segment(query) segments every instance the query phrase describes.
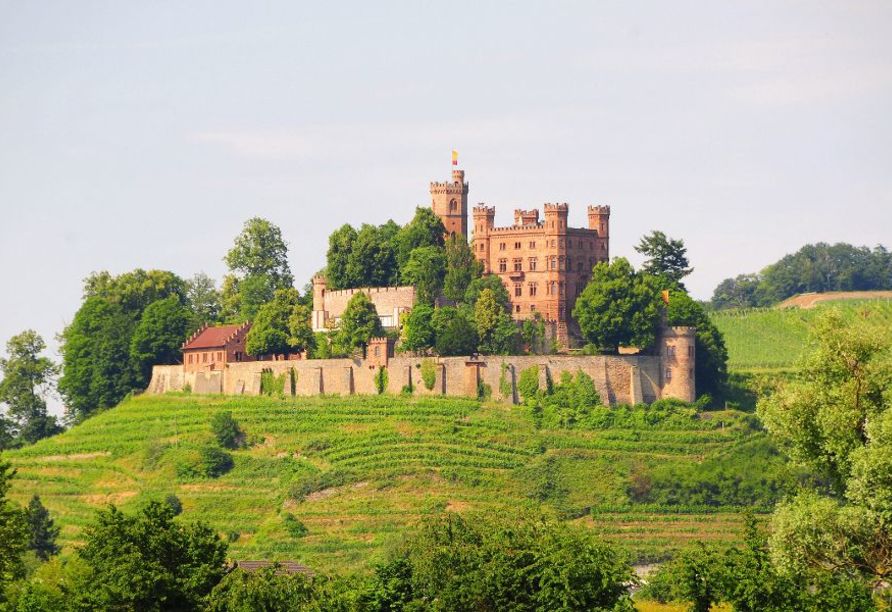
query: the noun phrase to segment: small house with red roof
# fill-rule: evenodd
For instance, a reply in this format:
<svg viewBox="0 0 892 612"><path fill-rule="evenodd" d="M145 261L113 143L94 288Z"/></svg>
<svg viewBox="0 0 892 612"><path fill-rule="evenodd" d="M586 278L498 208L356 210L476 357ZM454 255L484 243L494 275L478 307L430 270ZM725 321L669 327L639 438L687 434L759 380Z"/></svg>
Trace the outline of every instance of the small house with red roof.
<svg viewBox="0 0 892 612"><path fill-rule="evenodd" d="M253 357L247 354L245 350L245 338L251 327L250 322L236 325L205 326L190 337L182 346L184 372L214 371L223 369L227 363L255 361Z"/></svg>

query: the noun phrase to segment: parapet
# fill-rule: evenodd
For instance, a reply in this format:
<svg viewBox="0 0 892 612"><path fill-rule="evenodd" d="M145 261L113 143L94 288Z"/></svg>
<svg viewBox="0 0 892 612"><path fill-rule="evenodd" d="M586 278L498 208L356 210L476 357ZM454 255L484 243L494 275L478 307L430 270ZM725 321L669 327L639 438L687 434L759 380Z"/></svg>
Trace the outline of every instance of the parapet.
<svg viewBox="0 0 892 612"><path fill-rule="evenodd" d="M535 209L529 210L515 209L514 213L515 221L515 225L522 226L537 225L539 222L539 210Z"/></svg>
<svg viewBox="0 0 892 612"><path fill-rule="evenodd" d="M476 217L480 216L495 217L495 207L486 206L485 204L479 203L473 207L473 215Z"/></svg>
<svg viewBox="0 0 892 612"><path fill-rule="evenodd" d="M550 212L567 213L569 208L567 203L545 203L544 208L546 215Z"/></svg>
<svg viewBox="0 0 892 612"><path fill-rule="evenodd" d="M588 213L603 214L610 215L610 205L589 205L588 208Z"/></svg>
<svg viewBox="0 0 892 612"><path fill-rule="evenodd" d="M694 337L696 333L696 327L688 326L668 326L661 329L661 335L664 337Z"/></svg>

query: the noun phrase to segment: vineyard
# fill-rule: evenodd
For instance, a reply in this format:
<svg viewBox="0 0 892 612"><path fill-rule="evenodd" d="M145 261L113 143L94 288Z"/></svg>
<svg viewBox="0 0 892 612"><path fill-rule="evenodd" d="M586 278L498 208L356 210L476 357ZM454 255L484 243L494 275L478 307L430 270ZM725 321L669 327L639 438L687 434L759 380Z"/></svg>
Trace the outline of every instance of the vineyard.
<svg viewBox="0 0 892 612"><path fill-rule="evenodd" d="M756 432L750 416L730 411L676 418L661 424L598 429L537 429L527 409L460 399L395 397L246 398L173 394L135 397L65 433L8 454L18 471L11 497L21 503L37 492L62 526L62 542L67 548L78 544L96 509L112 503L129 510L146 501L174 494L182 501L185 520L202 519L229 541L232 556L239 559L295 559L324 571L367 569L422 516L446 510L491 509L541 503L621 544L638 561L663 558L683 544L696 540L727 540L737 537L742 523L736 508L719 504L700 505L635 503L629 494L632 475L677 466L679 470L730 452L763 435ZM210 418L221 411L231 411L246 435L248 446L232 452L233 468L217 478L202 478L186 469L212 440Z"/></svg>
<svg viewBox="0 0 892 612"><path fill-rule="evenodd" d="M872 300L823 303L809 309L768 309L728 310L712 313L711 319L724 336L729 355L729 370L766 370L791 368L807 348L809 331L817 317L831 309L838 311L845 317L866 316L885 326L892 328L892 300Z"/></svg>

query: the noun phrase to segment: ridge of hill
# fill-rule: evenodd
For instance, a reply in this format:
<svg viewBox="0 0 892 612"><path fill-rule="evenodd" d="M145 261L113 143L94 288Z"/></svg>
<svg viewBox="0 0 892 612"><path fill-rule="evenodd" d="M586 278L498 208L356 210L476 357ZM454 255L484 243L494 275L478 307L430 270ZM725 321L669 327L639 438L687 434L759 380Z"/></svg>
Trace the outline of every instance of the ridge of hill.
<svg viewBox="0 0 892 612"><path fill-rule="evenodd" d="M62 528L61 541L67 550L81 542L81 530L92 520L96 510L111 502L126 510L173 493L182 501L184 520L204 520L230 541L230 555L236 559L295 560L322 571L367 570L424 515L447 510L492 509L537 502L552 506L567 517L583 522L630 552L636 560L660 559L691 540L728 540L738 536L742 523L736 507L633 504L628 492L635 473L682 473L691 466L733 452L763 435L754 430L750 416L731 411L675 416L658 424L629 410L624 425L592 429L538 429L527 409L453 398L374 396L291 398L170 395L133 397L59 435L7 454L18 471L10 497L22 504L37 492ZM232 452L234 468L216 479L194 477L186 468L196 463L201 448L211 442L210 418L219 411L231 411L253 444Z"/></svg>
<svg viewBox="0 0 892 612"><path fill-rule="evenodd" d="M829 292L815 292L799 294L786 299L774 307L780 309L791 308L799 308L808 309L813 308L819 304L830 302L848 300L892 300L892 291L833 291Z"/></svg>
<svg viewBox="0 0 892 612"><path fill-rule="evenodd" d="M710 318L725 338L729 358L728 365L730 371L791 370L807 348L809 333L816 319L829 310L834 309L847 319L857 316L869 317L892 330L892 300L848 300L818 303L808 308L784 308L734 309L711 312Z"/></svg>

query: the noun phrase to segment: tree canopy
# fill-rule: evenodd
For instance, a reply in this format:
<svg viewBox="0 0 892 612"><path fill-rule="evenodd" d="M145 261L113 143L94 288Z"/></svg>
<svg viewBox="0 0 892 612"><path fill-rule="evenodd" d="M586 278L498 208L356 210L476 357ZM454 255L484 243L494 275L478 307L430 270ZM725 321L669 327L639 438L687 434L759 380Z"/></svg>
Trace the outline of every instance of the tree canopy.
<svg viewBox="0 0 892 612"><path fill-rule="evenodd" d="M0 370L3 376L0 380L0 404L5 404L7 414L15 431L8 434L15 433L21 441L31 443L61 431L54 417L48 415L46 400L58 371L58 366L41 354L47 346L42 338L33 330L28 330L11 338L7 343L7 358L0 358ZM0 440L0 448L3 448L2 440Z"/></svg>
<svg viewBox="0 0 892 612"><path fill-rule="evenodd" d="M694 271L689 266L689 261L687 257L687 250L682 240L669 238L663 231L655 230L649 234L642 237L638 245L634 247L636 251L646 257L641 269L645 273L666 278L674 283L681 284L681 280Z"/></svg>
<svg viewBox="0 0 892 612"><path fill-rule="evenodd" d="M405 284L415 285L418 303L433 304L442 291L446 268L447 259L443 249L431 245L414 249L410 254L408 259L402 269L402 279Z"/></svg>
<svg viewBox="0 0 892 612"><path fill-rule="evenodd" d="M181 361L181 346L190 329L191 314L175 294L149 304L144 311L132 334L129 351L134 367L138 369L142 380L146 381L150 378L152 366L156 364L175 364Z"/></svg>
<svg viewBox="0 0 892 612"><path fill-rule="evenodd" d="M246 342L246 351L253 356L285 354L302 352L311 348L314 342L310 321L311 315L309 308L302 303L298 292L295 288L276 290L272 300L260 308L247 335Z"/></svg>
<svg viewBox="0 0 892 612"><path fill-rule="evenodd" d="M378 337L383 335L383 329L377 312L374 305L364 292L357 292L349 301L342 315L336 334L336 341L339 347L348 351L365 348L372 337Z"/></svg>

